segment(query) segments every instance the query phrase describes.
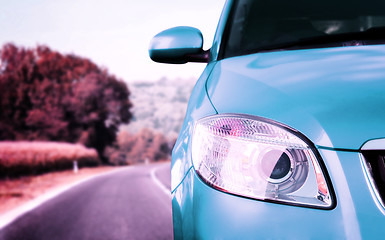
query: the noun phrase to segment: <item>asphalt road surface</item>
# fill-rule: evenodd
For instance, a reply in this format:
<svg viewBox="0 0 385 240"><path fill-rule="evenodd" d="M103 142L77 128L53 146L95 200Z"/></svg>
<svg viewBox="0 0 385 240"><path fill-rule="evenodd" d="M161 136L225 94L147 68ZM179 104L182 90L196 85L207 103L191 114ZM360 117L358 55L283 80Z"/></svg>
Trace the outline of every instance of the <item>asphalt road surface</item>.
<svg viewBox="0 0 385 240"><path fill-rule="evenodd" d="M172 239L172 223L171 200L170 194L166 189L170 189L170 163L134 166L87 181L63 193L17 219L11 224L0 230L0 240L11 240L18 239L27 240L82 240L149 239Z"/></svg>

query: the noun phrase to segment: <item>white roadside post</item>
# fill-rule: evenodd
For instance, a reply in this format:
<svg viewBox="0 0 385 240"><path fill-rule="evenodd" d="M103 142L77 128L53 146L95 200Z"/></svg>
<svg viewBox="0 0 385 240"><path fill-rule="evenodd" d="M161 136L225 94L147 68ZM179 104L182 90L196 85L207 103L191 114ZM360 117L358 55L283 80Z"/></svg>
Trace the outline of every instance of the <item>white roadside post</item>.
<svg viewBox="0 0 385 240"><path fill-rule="evenodd" d="M76 160L74 161L73 162L73 171L75 174L78 173L78 164Z"/></svg>

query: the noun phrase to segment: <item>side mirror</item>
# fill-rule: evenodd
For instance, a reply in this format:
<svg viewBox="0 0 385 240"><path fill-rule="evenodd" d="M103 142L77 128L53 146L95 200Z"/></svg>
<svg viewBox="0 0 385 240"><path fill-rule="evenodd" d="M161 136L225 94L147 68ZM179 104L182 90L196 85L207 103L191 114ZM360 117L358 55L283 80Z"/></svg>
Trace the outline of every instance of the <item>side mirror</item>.
<svg viewBox="0 0 385 240"><path fill-rule="evenodd" d="M203 38L202 33L198 29L190 27L175 27L161 32L155 36L153 38L150 44L149 51L150 58L155 62L166 63L181 64L189 62L208 62L209 56L209 51L205 51L202 49L203 45Z"/></svg>

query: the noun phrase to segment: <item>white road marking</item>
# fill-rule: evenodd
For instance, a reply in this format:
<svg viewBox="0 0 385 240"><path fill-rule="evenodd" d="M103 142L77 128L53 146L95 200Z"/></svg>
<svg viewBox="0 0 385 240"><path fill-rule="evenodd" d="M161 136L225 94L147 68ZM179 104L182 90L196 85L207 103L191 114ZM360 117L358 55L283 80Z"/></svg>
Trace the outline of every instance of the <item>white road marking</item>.
<svg viewBox="0 0 385 240"><path fill-rule="evenodd" d="M169 189L157 178L155 173L158 169L160 167L156 167L151 170L151 177L154 182L162 191L163 192L171 199L172 198L171 195L171 189Z"/></svg>

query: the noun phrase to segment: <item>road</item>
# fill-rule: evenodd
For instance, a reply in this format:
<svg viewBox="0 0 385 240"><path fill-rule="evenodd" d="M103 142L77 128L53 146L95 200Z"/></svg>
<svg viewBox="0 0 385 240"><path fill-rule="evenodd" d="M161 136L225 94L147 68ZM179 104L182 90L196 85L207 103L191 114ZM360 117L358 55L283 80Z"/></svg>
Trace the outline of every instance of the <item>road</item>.
<svg viewBox="0 0 385 240"><path fill-rule="evenodd" d="M0 240L6 240L84 240L153 239L172 239L172 223L171 200L166 188L170 189L170 163L161 163L129 167L111 174L100 176L85 182L61 194L22 216L0 231Z"/></svg>

